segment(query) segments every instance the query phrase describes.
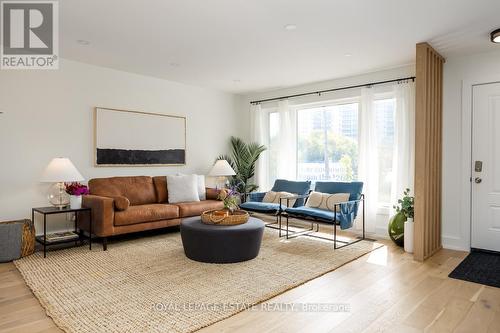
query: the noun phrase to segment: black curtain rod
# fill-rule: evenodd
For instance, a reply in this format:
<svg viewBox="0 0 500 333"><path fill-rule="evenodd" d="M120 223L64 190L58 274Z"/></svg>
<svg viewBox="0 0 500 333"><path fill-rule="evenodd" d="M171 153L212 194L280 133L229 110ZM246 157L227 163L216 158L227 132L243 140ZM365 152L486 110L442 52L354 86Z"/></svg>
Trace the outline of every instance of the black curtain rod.
<svg viewBox="0 0 500 333"><path fill-rule="evenodd" d="M323 93L327 93L331 92L344 90L357 88L368 87L395 82L407 81L410 80L415 81L416 76L409 77L382 81L381 81L364 84L357 85L337 88L330 89L312 92L284 96L266 99L261 100L251 101L250 104L260 104L260 103L286 99L299 97L311 95L319 95Z"/></svg>

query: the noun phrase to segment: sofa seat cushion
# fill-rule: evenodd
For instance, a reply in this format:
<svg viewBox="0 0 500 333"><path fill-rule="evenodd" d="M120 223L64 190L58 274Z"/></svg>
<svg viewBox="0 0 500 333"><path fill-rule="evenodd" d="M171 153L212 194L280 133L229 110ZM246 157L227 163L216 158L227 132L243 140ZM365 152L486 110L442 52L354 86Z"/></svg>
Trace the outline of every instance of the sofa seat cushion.
<svg viewBox="0 0 500 333"><path fill-rule="evenodd" d="M240 208L245 210L258 212L267 213L273 213L278 211L279 209L279 204L277 203L255 202L253 201L249 201L240 205ZM285 204L284 206L283 204L283 211L286 207Z"/></svg>
<svg viewBox="0 0 500 333"><path fill-rule="evenodd" d="M308 218L317 219L323 222L329 223L333 224L335 219L337 225L340 225L341 229L347 229L352 227L355 218L353 210L354 204L347 204L343 205L340 212L336 212L319 209L305 206L286 208L285 212L292 216Z"/></svg>
<svg viewBox="0 0 500 333"><path fill-rule="evenodd" d="M114 224L117 226L129 225L141 223L150 222L169 219L174 219L179 217L179 209L177 206L168 204L149 204L145 205L130 206L127 210L115 212L115 217Z"/></svg>
<svg viewBox="0 0 500 333"><path fill-rule="evenodd" d="M316 218L324 220L333 224L334 216L335 218L335 213L331 211L324 210L305 206L300 206L302 207L296 207L288 208L287 207L286 212L292 215L298 215L300 216Z"/></svg>
<svg viewBox="0 0 500 333"><path fill-rule="evenodd" d="M180 217L201 216L202 212L208 210L221 209L224 207L222 201L214 200L202 200L204 201L184 202L174 204L179 207L179 211Z"/></svg>

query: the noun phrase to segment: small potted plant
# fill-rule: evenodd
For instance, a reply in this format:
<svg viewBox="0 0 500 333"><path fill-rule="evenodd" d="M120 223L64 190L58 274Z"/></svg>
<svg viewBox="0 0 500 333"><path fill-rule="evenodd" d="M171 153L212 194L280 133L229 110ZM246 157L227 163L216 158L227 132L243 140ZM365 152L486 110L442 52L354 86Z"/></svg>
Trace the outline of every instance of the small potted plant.
<svg viewBox="0 0 500 333"><path fill-rule="evenodd" d="M398 205L393 206L397 213L402 213L406 217L406 221L404 223L404 247L405 251L411 253L413 252L414 222L413 223L414 215L414 197L410 195L410 189L407 188L404 192L403 198L398 200Z"/></svg>
<svg viewBox="0 0 500 333"><path fill-rule="evenodd" d="M65 186L66 194L67 192L70 196L70 208L73 209L78 209L82 207L82 195L86 195L89 194L89 190L87 186L82 184L78 182L73 182L71 183L66 183Z"/></svg>

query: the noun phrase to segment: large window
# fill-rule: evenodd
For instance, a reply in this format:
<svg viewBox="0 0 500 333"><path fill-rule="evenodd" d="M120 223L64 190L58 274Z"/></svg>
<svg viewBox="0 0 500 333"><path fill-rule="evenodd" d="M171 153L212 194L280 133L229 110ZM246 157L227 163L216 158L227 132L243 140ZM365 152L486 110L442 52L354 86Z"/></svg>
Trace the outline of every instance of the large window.
<svg viewBox="0 0 500 333"><path fill-rule="evenodd" d="M297 178L311 180L328 180L349 181L357 179L358 165L358 103L351 103L314 108L300 109L297 113Z"/></svg>
<svg viewBox="0 0 500 333"><path fill-rule="evenodd" d="M297 179L304 180L318 181L322 180L349 181L358 180L358 167L359 159L358 136L360 106L358 102L340 104L333 104L319 107L297 108L297 146L296 161ZM388 206L391 200L392 175L395 121L395 98L386 98L374 100L373 109L376 119L379 181L379 202L381 206ZM279 113L273 110L269 114L269 163L268 178L271 185L278 176L278 153L280 148L278 143L280 123Z"/></svg>

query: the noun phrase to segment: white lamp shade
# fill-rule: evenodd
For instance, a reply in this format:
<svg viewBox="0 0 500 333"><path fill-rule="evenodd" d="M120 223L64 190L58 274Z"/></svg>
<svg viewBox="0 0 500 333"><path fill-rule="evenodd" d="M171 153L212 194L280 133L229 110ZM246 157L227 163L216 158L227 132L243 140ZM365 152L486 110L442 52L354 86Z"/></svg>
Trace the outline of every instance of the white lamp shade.
<svg viewBox="0 0 500 333"><path fill-rule="evenodd" d="M230 165L226 160L218 160L214 165L211 170L209 174L209 176L221 177L228 176L232 176L236 174L232 167Z"/></svg>
<svg viewBox="0 0 500 333"><path fill-rule="evenodd" d="M48 165L44 171L41 178L41 182L48 182L52 183L61 182L68 182L83 181L84 179L83 177L73 164L68 158L54 158Z"/></svg>

